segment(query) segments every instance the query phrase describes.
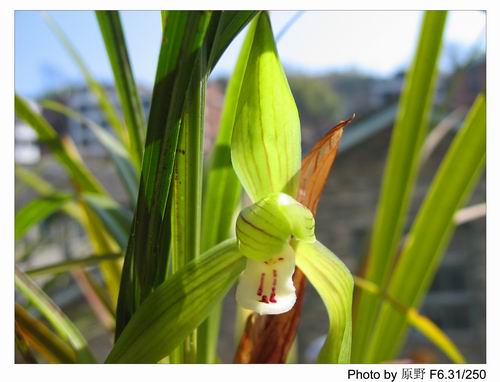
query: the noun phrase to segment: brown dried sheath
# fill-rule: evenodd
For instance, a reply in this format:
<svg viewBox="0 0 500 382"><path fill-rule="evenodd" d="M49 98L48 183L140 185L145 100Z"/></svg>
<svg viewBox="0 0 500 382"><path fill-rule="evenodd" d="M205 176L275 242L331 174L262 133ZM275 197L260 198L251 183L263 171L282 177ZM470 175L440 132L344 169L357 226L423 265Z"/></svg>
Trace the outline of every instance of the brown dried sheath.
<svg viewBox="0 0 500 382"><path fill-rule="evenodd" d="M284 363L295 338L302 307L305 287L305 277L302 271L296 267L293 279L296 290L297 300L293 308L288 312L278 315L267 315L261 316L255 313L251 314L248 318L234 358L234 363ZM315 215L321 194L336 156L344 127L353 121L354 116L346 120L340 122L326 133L321 140L317 142L310 152L302 161L298 201L310 209Z"/></svg>

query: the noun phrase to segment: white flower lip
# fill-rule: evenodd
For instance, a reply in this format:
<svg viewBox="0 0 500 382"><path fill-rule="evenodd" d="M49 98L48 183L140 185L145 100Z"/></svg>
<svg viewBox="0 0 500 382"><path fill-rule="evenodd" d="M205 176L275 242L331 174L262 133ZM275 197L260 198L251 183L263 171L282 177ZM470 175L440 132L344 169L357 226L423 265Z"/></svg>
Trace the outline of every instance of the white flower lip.
<svg viewBox="0 0 500 382"><path fill-rule="evenodd" d="M262 315L267 314L280 314L289 311L294 305L296 301L295 289L292 278L295 268L295 255L293 250L288 244L284 251L277 256L267 261L259 261L248 258L246 267L240 277L236 293L236 301L243 307L256 312Z"/></svg>

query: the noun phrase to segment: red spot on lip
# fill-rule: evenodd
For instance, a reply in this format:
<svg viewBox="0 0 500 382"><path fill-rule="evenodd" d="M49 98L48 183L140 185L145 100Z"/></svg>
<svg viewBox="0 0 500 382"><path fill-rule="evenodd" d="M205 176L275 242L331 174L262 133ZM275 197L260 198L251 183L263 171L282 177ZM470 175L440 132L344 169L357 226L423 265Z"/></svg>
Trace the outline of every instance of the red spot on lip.
<svg viewBox="0 0 500 382"><path fill-rule="evenodd" d="M270 302L272 303L276 303L277 301L275 297L276 297L275 291L275 287L273 285L270 297Z"/></svg>
<svg viewBox="0 0 500 382"><path fill-rule="evenodd" d="M260 280L257 292L258 297L259 296L261 296L263 292L263 288L264 284L265 273L261 273Z"/></svg>

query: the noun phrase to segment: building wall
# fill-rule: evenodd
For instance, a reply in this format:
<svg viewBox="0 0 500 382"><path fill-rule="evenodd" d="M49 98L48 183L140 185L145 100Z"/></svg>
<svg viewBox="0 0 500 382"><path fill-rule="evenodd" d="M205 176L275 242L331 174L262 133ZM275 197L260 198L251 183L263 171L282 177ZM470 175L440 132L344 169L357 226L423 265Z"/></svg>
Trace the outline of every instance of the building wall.
<svg viewBox="0 0 500 382"><path fill-rule="evenodd" d="M375 215L391 131L386 129L358 145L340 154L336 160L319 205L316 221L318 239L344 261L352 271L357 272L363 254L369 243L370 231ZM437 277L423 306L423 312L436 322L459 346L469 361L485 362L485 284L486 232L485 217L460 226L454 234ZM299 340L300 347L307 348L313 340L327 331L326 313L319 297L309 285L304 303L303 315ZM454 133L450 133L424 165L418 179L411 208L409 223L413 220ZM405 348L404 355L417 358L425 355L427 360L446 361L445 357L417 332L411 330L408 344ZM469 204L485 202L486 198L486 182L484 176L473 195Z"/></svg>

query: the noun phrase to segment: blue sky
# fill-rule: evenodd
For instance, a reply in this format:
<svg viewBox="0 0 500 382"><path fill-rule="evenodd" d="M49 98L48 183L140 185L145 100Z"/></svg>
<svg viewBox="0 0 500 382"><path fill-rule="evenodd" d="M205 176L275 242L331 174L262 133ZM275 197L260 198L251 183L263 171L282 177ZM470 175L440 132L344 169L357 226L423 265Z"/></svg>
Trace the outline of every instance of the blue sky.
<svg viewBox="0 0 500 382"><path fill-rule="evenodd" d="M348 70L353 69L372 75L389 76L409 64L415 46L422 15L419 11L309 11L302 14L277 43L280 56L287 70L312 74L322 73L334 70ZM48 27L38 11L17 11L15 18L15 81L16 91L25 96L33 97L55 88L82 81L79 71ZM161 31L159 11L127 11L121 14L136 81L150 87L154 78ZM112 81L112 74L94 14L87 11L50 11L52 16L76 46L97 79L104 81ZM445 47L440 66L445 71L449 66L452 51L460 57L464 57L472 51L485 49L485 29L486 15L475 11L456 11L450 13L445 34ZM213 77L228 75L234 65L243 36L240 35L224 55L214 71ZM278 11L270 13L275 35L279 32L297 12Z"/></svg>

